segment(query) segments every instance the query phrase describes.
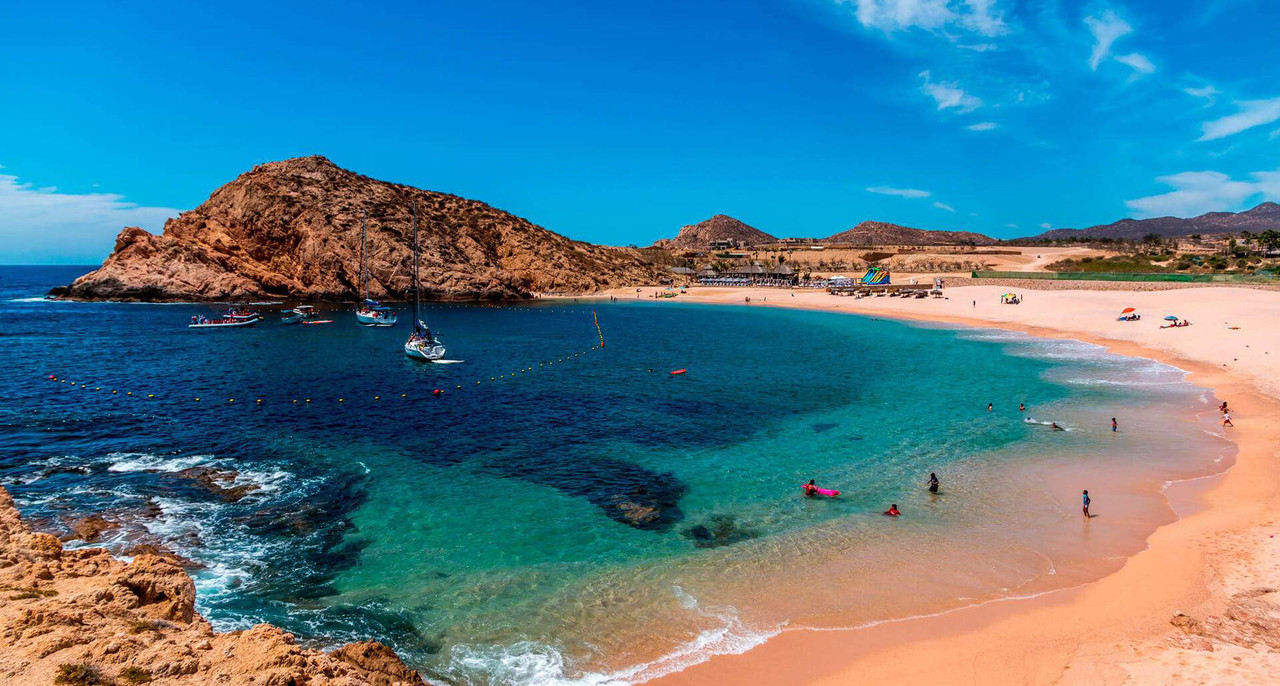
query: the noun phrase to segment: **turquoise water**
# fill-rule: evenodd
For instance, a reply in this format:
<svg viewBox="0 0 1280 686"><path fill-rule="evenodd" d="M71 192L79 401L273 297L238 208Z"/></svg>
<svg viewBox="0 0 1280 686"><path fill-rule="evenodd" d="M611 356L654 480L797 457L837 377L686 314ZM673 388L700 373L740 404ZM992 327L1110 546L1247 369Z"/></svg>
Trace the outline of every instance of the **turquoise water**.
<svg viewBox="0 0 1280 686"><path fill-rule="evenodd" d="M60 271L0 269L0 360L10 369L0 431L0 473L27 515L54 530L76 515L101 510L127 523L107 545L157 540L206 565L196 572L200 608L222 630L268 620L323 645L369 636L390 643L427 674L452 683L631 683L721 652L741 651L786 628L858 625L1083 582L1140 548L1147 532L1172 517L1160 491L1166 482L1213 473L1230 461L1230 447L1200 418L1211 398L1167 365L1112 356L1084 344L805 311L660 303L541 303L504 307L436 307L427 312L459 364L423 367L398 352L405 330L361 330L341 308L327 327L187 332L184 321L204 306L49 303L32 299L68 276ZM237 470L236 481L264 488L233 504L201 491L176 473L196 464ZM804 499L798 486L809 479L844 492L840 499ZM1081 526L1079 489L1091 488L1101 517ZM922 488L930 470L942 477L941 497ZM608 345L598 350L592 310L597 310ZM892 501L907 515L895 521L878 515ZM91 388L136 389L137 398ZM48 374L88 385L74 391ZM1068 427L1056 433L1026 417ZM149 501L163 514L142 516Z"/></svg>

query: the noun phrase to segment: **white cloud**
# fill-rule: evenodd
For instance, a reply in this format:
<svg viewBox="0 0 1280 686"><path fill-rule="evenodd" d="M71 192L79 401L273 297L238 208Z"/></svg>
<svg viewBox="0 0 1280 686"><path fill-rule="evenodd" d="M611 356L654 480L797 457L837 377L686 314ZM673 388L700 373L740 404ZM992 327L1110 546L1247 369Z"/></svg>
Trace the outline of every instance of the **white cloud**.
<svg viewBox="0 0 1280 686"><path fill-rule="evenodd" d="M983 105L981 99L966 92L955 82L933 82L930 70L924 70L918 74L924 81L922 91L934 99L938 110L957 108L959 112L964 113L972 112Z"/></svg>
<svg viewBox="0 0 1280 686"><path fill-rule="evenodd" d="M953 213L957 211L950 206L946 204L936 200L933 204L934 207L940 209Z"/></svg>
<svg viewBox="0 0 1280 686"><path fill-rule="evenodd" d="M909 188L896 188L882 185L878 186L867 187L865 191L877 194L888 195L911 199L926 198L932 195L930 192L922 190Z"/></svg>
<svg viewBox="0 0 1280 686"><path fill-rule="evenodd" d="M125 201L124 196L107 193L76 194L59 192L52 186L36 188L32 184L19 182L17 176L0 173L0 263L87 263L100 261L112 250L115 237L124 226L137 226L158 233L165 220L178 214L180 210L160 207L146 207Z"/></svg>
<svg viewBox="0 0 1280 686"><path fill-rule="evenodd" d="M998 128L997 124L993 122L979 122L967 126L966 129L973 131L988 131Z"/></svg>
<svg viewBox="0 0 1280 686"><path fill-rule="evenodd" d="M1039 224L1040 228L1045 229L1047 230L1052 228L1052 224L1049 222L1043 222Z"/></svg>
<svg viewBox="0 0 1280 686"><path fill-rule="evenodd" d="M834 0L841 5L853 5L855 17L864 27L888 33L913 29L936 31L952 28L990 37L1001 35L1009 31L1003 15L995 6L995 0Z"/></svg>
<svg viewBox="0 0 1280 686"><path fill-rule="evenodd" d="M1228 211L1238 209L1246 201L1258 195L1267 200L1280 200L1280 170L1268 172L1253 172L1251 180L1236 180L1224 173L1212 171L1187 172L1156 178L1157 182L1174 188L1169 192L1126 201L1126 205L1140 217L1172 216L1189 217L1213 211Z"/></svg>
<svg viewBox="0 0 1280 686"><path fill-rule="evenodd" d="M1140 74L1149 74L1154 72L1156 68L1154 64L1145 56L1139 53L1132 53L1115 57L1115 60L1130 67Z"/></svg>
<svg viewBox="0 0 1280 686"><path fill-rule="evenodd" d="M1182 88L1183 92L1193 97L1204 99L1208 101L1206 107L1215 104L1217 95L1222 93L1210 83L1200 88L1188 87Z"/></svg>
<svg viewBox="0 0 1280 686"><path fill-rule="evenodd" d="M1212 121L1202 123L1202 135L1198 141L1210 141L1233 135L1254 127L1272 123L1280 119L1280 98L1237 102L1238 112Z"/></svg>
<svg viewBox="0 0 1280 686"><path fill-rule="evenodd" d="M1089 61L1090 68L1096 71L1100 63L1110 55L1112 45L1119 38L1132 32L1132 26L1113 11L1109 9L1100 15L1087 17L1084 20L1095 40Z"/></svg>
<svg viewBox="0 0 1280 686"><path fill-rule="evenodd" d="M1008 224L1004 224L1005 228L1017 229L1018 225L1014 223L1006 223Z"/></svg>

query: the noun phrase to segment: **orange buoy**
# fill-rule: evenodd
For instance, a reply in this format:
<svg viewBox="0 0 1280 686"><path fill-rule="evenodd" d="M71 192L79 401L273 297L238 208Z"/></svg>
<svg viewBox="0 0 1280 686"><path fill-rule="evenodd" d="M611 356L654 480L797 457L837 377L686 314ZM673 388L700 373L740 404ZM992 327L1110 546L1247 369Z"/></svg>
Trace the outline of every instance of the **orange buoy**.
<svg viewBox="0 0 1280 686"><path fill-rule="evenodd" d="M676 370L670 372L671 375L680 375L685 374L687 370L683 368Z"/></svg>

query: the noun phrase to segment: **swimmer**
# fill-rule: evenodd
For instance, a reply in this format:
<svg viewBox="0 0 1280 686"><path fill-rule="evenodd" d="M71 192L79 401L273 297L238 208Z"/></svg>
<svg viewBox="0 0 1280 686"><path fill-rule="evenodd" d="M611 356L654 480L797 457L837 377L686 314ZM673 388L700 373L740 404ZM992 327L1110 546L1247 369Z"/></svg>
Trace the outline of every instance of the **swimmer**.
<svg viewBox="0 0 1280 686"><path fill-rule="evenodd" d="M1087 489L1083 491L1082 500L1083 508L1083 514L1087 517L1091 517L1090 511L1091 499Z"/></svg>
<svg viewBox="0 0 1280 686"><path fill-rule="evenodd" d="M993 410L993 403L989 403L987 409L988 412L992 412Z"/></svg>
<svg viewBox="0 0 1280 686"><path fill-rule="evenodd" d="M1025 404L1020 402L1019 406L1019 410L1020 412L1024 412L1026 411Z"/></svg>
<svg viewBox="0 0 1280 686"><path fill-rule="evenodd" d="M817 493L817 489L816 485L815 480L811 479L808 483L803 486L804 493L808 497L814 497Z"/></svg>
<svg viewBox="0 0 1280 686"><path fill-rule="evenodd" d="M1050 427L1051 430L1056 431L1064 431L1066 430L1056 424L1056 422L1051 422Z"/></svg>
<svg viewBox="0 0 1280 686"><path fill-rule="evenodd" d="M931 493L936 494L938 493L939 485L939 480L935 473L931 472L929 479L927 483L928 489Z"/></svg>
<svg viewBox="0 0 1280 686"><path fill-rule="evenodd" d="M888 516L896 517L901 515L900 511L899 511L896 504L891 504L890 508L883 513L883 515Z"/></svg>

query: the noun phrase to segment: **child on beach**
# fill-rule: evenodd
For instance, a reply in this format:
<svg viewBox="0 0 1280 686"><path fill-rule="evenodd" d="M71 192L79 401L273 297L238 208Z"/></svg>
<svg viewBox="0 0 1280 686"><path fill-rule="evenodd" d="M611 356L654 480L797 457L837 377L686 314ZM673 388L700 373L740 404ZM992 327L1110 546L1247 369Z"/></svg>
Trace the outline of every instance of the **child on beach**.
<svg viewBox="0 0 1280 686"><path fill-rule="evenodd" d="M927 483L928 489L931 493L936 494L938 493L939 485L939 480L935 473L931 472L929 479Z"/></svg>
<svg viewBox="0 0 1280 686"><path fill-rule="evenodd" d="M1083 514L1087 517L1091 517L1090 511L1091 499L1087 490L1084 489L1082 498L1083 506Z"/></svg>
<svg viewBox="0 0 1280 686"><path fill-rule="evenodd" d="M891 504L890 508L883 513L883 515L895 517L900 516L900 512L897 507L896 502L895 504Z"/></svg>
<svg viewBox="0 0 1280 686"><path fill-rule="evenodd" d="M1117 432L1118 428L1117 420L1113 417L1111 420L1111 431L1113 432Z"/></svg>
<svg viewBox="0 0 1280 686"><path fill-rule="evenodd" d="M1232 422L1230 413L1224 411L1222 415L1222 425L1225 427L1230 427L1234 428L1234 424Z"/></svg>

